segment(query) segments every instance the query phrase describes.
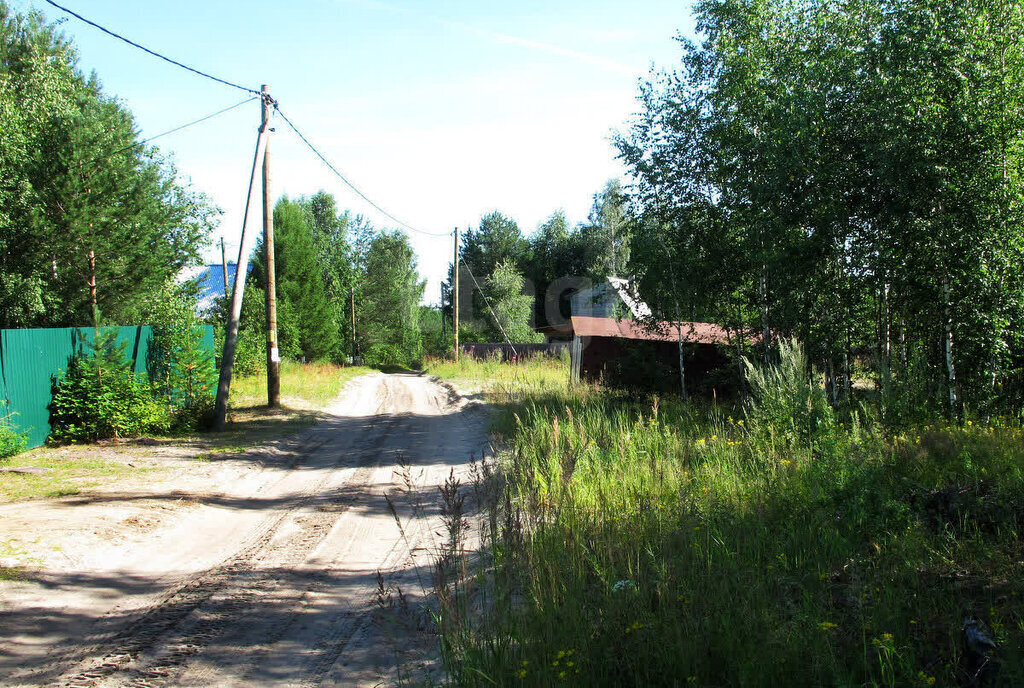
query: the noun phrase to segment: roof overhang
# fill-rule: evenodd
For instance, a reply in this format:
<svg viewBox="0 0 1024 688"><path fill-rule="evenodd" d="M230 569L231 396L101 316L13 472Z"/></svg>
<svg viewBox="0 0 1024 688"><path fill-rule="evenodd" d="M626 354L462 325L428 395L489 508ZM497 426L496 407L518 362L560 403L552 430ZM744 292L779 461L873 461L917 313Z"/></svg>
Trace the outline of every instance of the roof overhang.
<svg viewBox="0 0 1024 688"><path fill-rule="evenodd" d="M729 331L717 324L698 322L683 322L661 321L648 324L626 319L621 319L586 316L571 316L574 335L584 337L609 337L638 340L676 342L681 338L684 343L716 344L725 345L732 343Z"/></svg>

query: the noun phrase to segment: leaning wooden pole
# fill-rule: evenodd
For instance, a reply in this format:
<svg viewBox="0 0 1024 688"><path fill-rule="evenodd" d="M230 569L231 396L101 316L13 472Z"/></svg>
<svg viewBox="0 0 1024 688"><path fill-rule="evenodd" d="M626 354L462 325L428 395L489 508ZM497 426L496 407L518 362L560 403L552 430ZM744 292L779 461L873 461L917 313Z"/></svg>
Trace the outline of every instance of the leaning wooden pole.
<svg viewBox="0 0 1024 688"><path fill-rule="evenodd" d="M267 371L267 398L269 407L276 407L280 405L280 355L278 346L277 319L275 250L272 201L270 186L271 181L269 148L270 134L273 130L269 126L271 99L268 92L268 88L265 84L261 86L262 98L262 110L261 129L264 133L265 142L264 147L262 175L263 187L263 226L266 284Z"/></svg>
<svg viewBox="0 0 1024 688"><path fill-rule="evenodd" d="M215 403L213 429L219 431L224 429L234 359L245 283L247 275L247 228L253 188L255 184L259 161L265 144L264 127L260 127L243 217L241 237L230 310L225 335L218 387Z"/></svg>
<svg viewBox="0 0 1024 688"><path fill-rule="evenodd" d="M227 298L229 294L229 286L227 268L226 253L225 242L222 236L220 240L222 263L222 271L224 294Z"/></svg>

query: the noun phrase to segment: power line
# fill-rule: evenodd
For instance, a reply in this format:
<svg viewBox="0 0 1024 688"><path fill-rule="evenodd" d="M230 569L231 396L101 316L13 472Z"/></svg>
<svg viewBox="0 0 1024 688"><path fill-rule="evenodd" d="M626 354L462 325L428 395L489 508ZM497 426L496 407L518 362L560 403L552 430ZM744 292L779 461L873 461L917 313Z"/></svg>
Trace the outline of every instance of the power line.
<svg viewBox="0 0 1024 688"><path fill-rule="evenodd" d="M257 97L266 97L291 129L332 172L361 198L383 215L404 228L414 232L433 237L450 237L450 232L439 233L426 231L415 227L397 218L372 200L344 176L301 132L278 107L278 103L261 92L214 76L161 54L123 36L92 21L52 0L46 0L47 3L113 37L160 59L198 75L217 82L252 94ZM146 140L152 140L204 120L196 121ZM227 110L203 118L208 119ZM227 108L232 109L243 103Z"/></svg>
<svg viewBox="0 0 1024 688"><path fill-rule="evenodd" d="M242 101L195 120L163 132L143 140L124 147L86 162L81 163L81 168L88 164L94 164L108 159L113 156L133 149L146 144L157 139L201 123L228 112L257 99L258 97L254 96Z"/></svg>
<svg viewBox="0 0 1024 688"><path fill-rule="evenodd" d="M306 145L335 175L361 198L383 215L403 227L411 231L433 237L446 237L451 236L451 232L438 233L426 231L412 226L397 218L369 198L340 172L302 133L288 118L280 109L275 101L274 107L285 122L292 130Z"/></svg>
<svg viewBox="0 0 1024 688"><path fill-rule="evenodd" d="M86 18L79 14L51 0L46 0L47 3L96 28L107 34L151 55L203 77L237 89L245 91L260 96L260 91L240 85L212 75L182 63L159 53L135 42Z"/></svg>
<svg viewBox="0 0 1024 688"><path fill-rule="evenodd" d="M484 300L485 304L490 311L499 329L509 345L514 356L519 356L513 344L509 338L502 325L501 321L490 304L484 291L477 281L465 259L459 259L468 272L474 284Z"/></svg>
<svg viewBox="0 0 1024 688"><path fill-rule="evenodd" d="M162 137L201 123L237 108L258 99L258 95L246 99L242 101L195 120L140 141L139 144L145 144Z"/></svg>

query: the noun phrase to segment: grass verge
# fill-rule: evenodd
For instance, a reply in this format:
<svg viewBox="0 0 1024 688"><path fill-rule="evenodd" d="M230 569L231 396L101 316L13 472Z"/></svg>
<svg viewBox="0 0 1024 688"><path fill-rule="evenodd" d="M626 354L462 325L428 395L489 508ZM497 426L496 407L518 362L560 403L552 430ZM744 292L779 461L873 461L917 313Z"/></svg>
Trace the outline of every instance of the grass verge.
<svg viewBox="0 0 1024 688"><path fill-rule="evenodd" d="M427 359L424 364L426 372L456 385L464 391L471 393L479 392L492 401L508 401L516 395L530 390L543 391L566 390L569 385L569 368L568 357L555 358L539 356L525 358L516 364L503 363L497 358L486 360L478 360L466 354L456 361L445 359Z"/></svg>
<svg viewBox="0 0 1024 688"><path fill-rule="evenodd" d="M280 368L282 405L302 410L322 410L337 396L348 381L360 375L372 372L370 368L356 366L345 367L327 363L302 363L284 359ZM230 398L231 409L241 409L265 406L267 397L265 374L238 377L233 381Z"/></svg>
<svg viewBox="0 0 1024 688"><path fill-rule="evenodd" d="M503 485L491 492L484 564L472 579L448 580L440 590L442 641L447 667L459 685L715 685L769 686L792 685L883 686L1024 685L1024 435L1018 425L923 426L894 435L879 427L822 416L805 425L729 409L647 400L592 389L524 390L506 405L495 422L507 439Z"/></svg>

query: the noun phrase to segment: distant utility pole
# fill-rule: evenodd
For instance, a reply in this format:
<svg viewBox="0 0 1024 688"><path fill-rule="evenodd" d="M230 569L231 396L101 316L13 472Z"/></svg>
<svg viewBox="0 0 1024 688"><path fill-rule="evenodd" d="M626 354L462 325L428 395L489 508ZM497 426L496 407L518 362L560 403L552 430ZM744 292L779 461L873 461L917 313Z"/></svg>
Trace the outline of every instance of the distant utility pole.
<svg viewBox="0 0 1024 688"><path fill-rule="evenodd" d="M353 364L355 364L355 359L357 355L356 324L355 315L355 307L354 286L350 286L350 302L351 332L351 341Z"/></svg>
<svg viewBox="0 0 1024 688"><path fill-rule="evenodd" d="M225 297L229 296L229 288L227 271L226 252L224 239L222 236L220 240L222 259L222 268L223 284Z"/></svg>
<svg viewBox="0 0 1024 688"><path fill-rule="evenodd" d="M459 232L457 226L454 229L454 248L453 271L452 293L453 315L454 355L456 361L459 357L459 250Z"/></svg>
<svg viewBox="0 0 1024 688"><path fill-rule="evenodd" d="M267 395L269 408L280 406L280 355L278 346L277 329L275 254L272 201L270 187L271 178L269 148L270 134L273 130L269 125L271 99L268 92L268 88L265 83L261 88L261 128L265 133L267 141L264 148L262 174L264 248L266 281L267 357Z"/></svg>

